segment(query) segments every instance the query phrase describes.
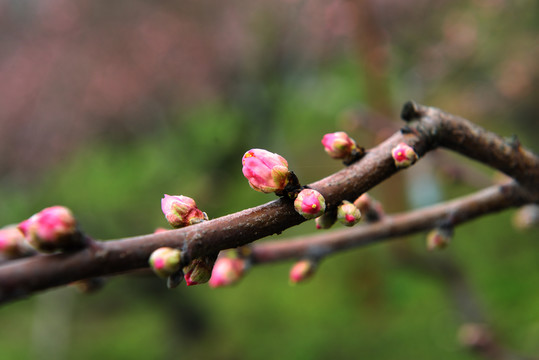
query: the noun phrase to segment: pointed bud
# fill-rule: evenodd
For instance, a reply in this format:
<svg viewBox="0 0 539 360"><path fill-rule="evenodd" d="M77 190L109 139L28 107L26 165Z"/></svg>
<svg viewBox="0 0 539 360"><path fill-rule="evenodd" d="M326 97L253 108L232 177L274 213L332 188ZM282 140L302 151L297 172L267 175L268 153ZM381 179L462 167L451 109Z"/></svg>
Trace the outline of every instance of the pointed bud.
<svg viewBox="0 0 539 360"><path fill-rule="evenodd" d="M337 215L336 211L327 211L322 215L316 218L315 220L315 224L317 229L328 229L335 223L337 219Z"/></svg>
<svg viewBox="0 0 539 360"><path fill-rule="evenodd" d="M210 280L214 263L214 259L207 257L202 258L198 258L191 261L187 266L183 267L184 276L187 286L202 284L207 282Z"/></svg>
<svg viewBox="0 0 539 360"><path fill-rule="evenodd" d="M72 213L68 208L61 206L52 206L44 209L18 225L18 229L22 232L31 246L40 251L47 252L52 252L58 250L64 250L79 247L82 245L81 237L77 230L77 223Z"/></svg>
<svg viewBox="0 0 539 360"><path fill-rule="evenodd" d="M392 149L392 156L394 160L395 166L398 168L405 168L410 166L417 161L418 157L416 153L413 148L405 143L401 143Z"/></svg>
<svg viewBox="0 0 539 360"><path fill-rule="evenodd" d="M291 284L296 284L304 281L310 278L314 273L317 267L317 263L309 259L305 259L299 261L294 264L290 271L289 278Z"/></svg>
<svg viewBox="0 0 539 360"><path fill-rule="evenodd" d="M440 227L432 230L427 234L427 250L432 251L438 249L442 249L448 246L451 241L453 234L453 229L450 227Z"/></svg>
<svg viewBox="0 0 539 360"><path fill-rule="evenodd" d="M305 218L308 219L312 219L321 216L325 211L325 200L323 196L317 191L312 189L303 189L297 196L294 202L294 206L297 212Z"/></svg>
<svg viewBox="0 0 539 360"><path fill-rule="evenodd" d="M213 268L211 277L209 281L209 286L214 288L219 287L231 285L235 283L240 280L244 273L246 268L246 264L244 259L224 257L221 257L217 259Z"/></svg>
<svg viewBox="0 0 539 360"><path fill-rule="evenodd" d="M242 171L244 175L248 180L250 185L254 190L265 193L278 192L283 190L288 183L289 173L287 161L279 155L262 149L252 149L245 153L242 159Z"/></svg>
<svg viewBox="0 0 539 360"><path fill-rule="evenodd" d="M0 229L0 254L3 254L5 257L10 259L15 258L22 256L26 252L24 248L25 237L21 231L15 226L8 226Z"/></svg>
<svg viewBox="0 0 539 360"><path fill-rule="evenodd" d="M351 138L344 132L337 132L325 134L321 142L323 143L324 149L329 155L331 157L335 159L347 159L351 157L353 153L359 150L355 141Z"/></svg>
<svg viewBox="0 0 539 360"><path fill-rule="evenodd" d="M154 272L161 277L167 277L177 272L180 268L181 254L180 250L168 247L161 247L154 251L151 255L149 259L149 264Z"/></svg>
<svg viewBox="0 0 539 360"><path fill-rule="evenodd" d="M199 223L208 219L207 215L197 208L195 201L189 197L180 195L178 196L172 196L165 194L163 199L161 201L161 208L169 224L175 228L179 228Z"/></svg>
<svg viewBox="0 0 539 360"><path fill-rule="evenodd" d="M354 225L361 220L361 213L359 209L352 203L348 201L344 201L338 208L337 215L337 219L344 225L349 227Z"/></svg>

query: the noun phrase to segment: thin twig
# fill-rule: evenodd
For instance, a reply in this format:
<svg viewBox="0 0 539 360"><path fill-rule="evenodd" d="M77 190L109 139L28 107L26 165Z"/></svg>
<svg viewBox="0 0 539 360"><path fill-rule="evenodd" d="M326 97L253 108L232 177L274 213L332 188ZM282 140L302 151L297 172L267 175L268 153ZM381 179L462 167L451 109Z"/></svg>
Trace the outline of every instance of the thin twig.
<svg viewBox="0 0 539 360"><path fill-rule="evenodd" d="M470 195L447 202L404 213L392 215L387 215L379 221L369 224L352 228L326 232L326 230L318 234L299 237L285 241L274 241L259 243L251 245L251 258L254 263L264 263L312 256L319 257L327 255L334 252L367 245L431 229L441 225L448 225L455 226L464 222L470 221L478 217L516 206L521 206L525 201L522 195L520 186L514 182L500 186L493 186Z"/></svg>

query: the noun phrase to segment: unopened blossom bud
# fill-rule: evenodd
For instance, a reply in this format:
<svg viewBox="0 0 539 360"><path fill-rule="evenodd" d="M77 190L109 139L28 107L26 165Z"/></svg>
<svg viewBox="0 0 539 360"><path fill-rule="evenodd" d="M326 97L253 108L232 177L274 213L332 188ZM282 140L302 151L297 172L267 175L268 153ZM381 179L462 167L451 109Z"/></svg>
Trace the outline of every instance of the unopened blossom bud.
<svg viewBox="0 0 539 360"><path fill-rule="evenodd" d="M370 207L371 209L373 201L372 198L367 194L369 193L364 193L356 199L353 203L360 211L362 213L367 213L369 209Z"/></svg>
<svg viewBox="0 0 539 360"><path fill-rule="evenodd" d="M183 267L184 278L186 282L187 286L197 285L205 283L209 281L211 277L213 265L215 261L207 256L203 258L198 258L191 261L187 266Z"/></svg>
<svg viewBox="0 0 539 360"><path fill-rule="evenodd" d="M513 224L517 229L522 230L528 229L539 224L539 205L531 204L520 207L512 218Z"/></svg>
<svg viewBox="0 0 539 360"><path fill-rule="evenodd" d="M361 213L359 209L352 203L348 201L344 201L338 208L337 215L337 219L344 225L349 227L354 225L361 220Z"/></svg>
<svg viewBox="0 0 539 360"><path fill-rule="evenodd" d="M300 282L305 281L313 275L315 271L317 266L316 262L309 259L305 259L299 261L294 264L289 273L289 277L291 284L296 284Z"/></svg>
<svg viewBox="0 0 539 360"><path fill-rule="evenodd" d="M337 159L345 159L351 156L351 155L357 148L356 142L351 138L344 132L337 132L325 134L321 142L323 143L324 149L332 158Z"/></svg>
<svg viewBox="0 0 539 360"><path fill-rule="evenodd" d="M151 255L149 259L149 264L154 272L161 277L167 277L177 272L180 268L181 254L180 250L168 247L161 247L154 251Z"/></svg>
<svg viewBox="0 0 539 360"><path fill-rule="evenodd" d="M392 156L394 160L395 166L398 168L405 168L410 166L416 162L418 158L416 153L413 148L405 143L399 143L396 147L392 149Z"/></svg>
<svg viewBox="0 0 539 360"><path fill-rule="evenodd" d="M209 286L214 288L219 287L231 285L235 283L240 280L243 275L245 271L246 265L244 259L238 258L221 257L216 260L213 268L211 277L209 281Z"/></svg>
<svg viewBox="0 0 539 360"><path fill-rule="evenodd" d="M288 162L281 156L262 149L251 149L245 153L242 159L242 171L244 175L248 180L250 185L254 190L265 193L278 192L284 190L289 178Z"/></svg>
<svg viewBox="0 0 539 360"><path fill-rule="evenodd" d="M165 194L163 199L161 201L161 208L169 224L175 228L179 228L199 223L208 219L207 215L197 208L195 201L189 197L180 195L176 196L172 196Z"/></svg>
<svg viewBox="0 0 539 360"><path fill-rule="evenodd" d="M327 229L331 227L336 221L337 219L337 215L336 211L328 211L323 214L315 219L315 224L317 229Z"/></svg>
<svg viewBox="0 0 539 360"><path fill-rule="evenodd" d="M294 202L294 206L297 212L305 218L308 219L312 219L321 216L325 211L325 200L323 196L318 191L311 189L303 189L297 196Z"/></svg>
<svg viewBox="0 0 539 360"><path fill-rule="evenodd" d="M81 237L77 230L77 223L72 213L68 208L61 206L52 206L44 209L18 225L18 229L22 232L31 246L40 251L46 252L74 248L81 245Z"/></svg>
<svg viewBox="0 0 539 360"><path fill-rule="evenodd" d="M430 231L427 235L427 250L432 251L438 249L442 249L448 246L451 241L453 233L453 229L446 227L442 227L440 228L436 228Z"/></svg>
<svg viewBox="0 0 539 360"><path fill-rule="evenodd" d="M383 208L381 204L366 193L364 193L356 199L353 203L360 211L360 212L367 222L374 222L380 220L384 216L384 212Z"/></svg>
<svg viewBox="0 0 539 360"><path fill-rule="evenodd" d="M462 346L475 350L481 351L485 349L492 345L493 340L493 336L491 332L485 325L476 323L468 323L461 326L458 331L457 336L458 340Z"/></svg>
<svg viewBox="0 0 539 360"><path fill-rule="evenodd" d="M23 255L25 252L23 244L25 240L23 233L15 226L8 226L0 229L0 254L2 254L8 258L16 258Z"/></svg>

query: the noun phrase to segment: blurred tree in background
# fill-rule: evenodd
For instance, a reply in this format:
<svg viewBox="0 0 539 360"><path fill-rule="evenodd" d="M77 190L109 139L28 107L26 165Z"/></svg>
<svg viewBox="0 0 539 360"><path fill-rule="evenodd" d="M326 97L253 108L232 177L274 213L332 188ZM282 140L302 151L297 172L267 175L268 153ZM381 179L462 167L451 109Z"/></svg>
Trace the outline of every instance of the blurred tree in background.
<svg viewBox="0 0 539 360"><path fill-rule="evenodd" d="M240 158L248 148L261 147L283 154L305 184L341 168L324 155L320 140L324 133L345 129L365 147L373 146L394 130L402 102L411 99L461 115L507 137L518 133L522 143L537 152L539 67L539 2L531 0L407 1L390 0L172 1L132 1L0 0L0 224L16 223L46 206L61 204L72 208L86 232L100 239L149 233L165 224L159 205L163 193L190 195L213 218L274 199L251 191L241 173ZM234 288L213 290L204 286L168 291L156 277L140 275L109 279L103 290L91 296L78 295L73 289L57 290L0 308L0 356L7 359L181 358L228 359L316 359L368 357L374 359L475 359L457 345L456 335L461 324L471 321L460 309L454 287L436 275L436 262L455 261L471 289L476 303L505 345L528 354L539 354L539 319L537 229L519 233L510 227L510 211L458 227L454 242L444 254L426 254L422 235L391 246L379 246L341 254L326 261L308 284L290 288L287 279L289 264L259 267ZM439 171L428 155L411 173L401 174L373 191L390 212L432 203L464 193L491 181L492 171L477 166L473 182L461 183ZM312 222L288 230L283 237L312 231ZM412 254L435 259L429 268L419 268Z"/></svg>

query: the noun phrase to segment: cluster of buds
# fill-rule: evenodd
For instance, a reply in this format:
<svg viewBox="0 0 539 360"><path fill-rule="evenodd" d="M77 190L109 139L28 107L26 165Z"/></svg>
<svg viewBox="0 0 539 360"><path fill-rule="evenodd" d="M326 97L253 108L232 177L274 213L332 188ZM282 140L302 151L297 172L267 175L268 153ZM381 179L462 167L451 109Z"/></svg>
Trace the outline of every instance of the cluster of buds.
<svg viewBox="0 0 539 360"><path fill-rule="evenodd" d="M254 190L265 193L270 193L275 192L279 193L283 191L288 183L290 174L287 161L280 155L261 149L251 149L245 153L242 159L242 172L247 179L250 185Z"/></svg>
<svg viewBox="0 0 539 360"><path fill-rule="evenodd" d="M314 274L317 267L317 262L311 259L302 259L294 264L291 269L289 275L289 279L291 284L296 284L304 281L310 278Z"/></svg>
<svg viewBox="0 0 539 360"><path fill-rule="evenodd" d="M353 226L358 223L361 219L361 212L354 204L350 202L345 200L338 208L337 213L337 219L344 225L349 227Z"/></svg>
<svg viewBox="0 0 539 360"><path fill-rule="evenodd" d="M23 234L17 227L18 226L8 226L0 229L0 254L4 255L7 259L17 258L23 256L27 252L25 248L25 238Z"/></svg>
<svg viewBox="0 0 539 360"><path fill-rule="evenodd" d="M208 284L212 288L228 286L237 283L243 276L247 268L247 260L243 258L235 256L233 257L225 255L219 257L214 264L210 280Z"/></svg>
<svg viewBox="0 0 539 360"><path fill-rule="evenodd" d="M180 195L178 196L172 196L165 194L163 199L161 201L161 205L162 211L170 225L175 228L179 228L199 223L209 219L208 218L207 214L198 209L194 200L189 197Z"/></svg>
<svg viewBox="0 0 539 360"><path fill-rule="evenodd" d="M23 234L30 245L39 251L46 252L53 252L59 250L70 250L81 247L83 243L81 235L77 228L77 223L72 213L68 208L61 206L52 206L44 209L18 225L18 228Z"/></svg>
<svg viewBox="0 0 539 360"><path fill-rule="evenodd" d="M329 156L335 159L342 159L345 164L350 164L364 155L364 149L357 146L356 142L351 138L344 132L337 132L325 134L321 142L322 142L325 151L327 152Z"/></svg>
<svg viewBox="0 0 539 360"><path fill-rule="evenodd" d="M316 218L322 215L325 211L326 207L325 200L321 193L313 189L303 189L299 193L294 201L294 206L296 211L306 219L311 219Z"/></svg>
<svg viewBox="0 0 539 360"><path fill-rule="evenodd" d="M406 168L412 165L417 161L418 157L416 153L413 148L405 143L399 143L396 147L392 149L391 153L396 167L399 168Z"/></svg>
<svg viewBox="0 0 539 360"><path fill-rule="evenodd" d="M438 249L442 249L448 246L453 236L453 228L448 226L440 227L431 230L427 235L426 244L428 250L431 251Z"/></svg>
<svg viewBox="0 0 539 360"><path fill-rule="evenodd" d="M180 250L166 247L162 247L154 251L150 257L149 264L157 275L167 278L167 287L172 288L178 286L184 278L188 286L200 284L208 282L213 264L214 258L206 257L194 259L187 265L181 269L181 254ZM196 203L192 198L181 195L172 196L165 194L161 202L162 211L170 225L175 228L180 228L200 223L209 219L207 214L198 209ZM161 228L157 228L154 233L164 232L168 230Z"/></svg>
<svg viewBox="0 0 539 360"><path fill-rule="evenodd" d="M168 247L162 247L155 250L151 255L149 259L149 264L154 272L159 276L165 278L170 276L176 273L180 270L181 258L181 252L180 250Z"/></svg>

